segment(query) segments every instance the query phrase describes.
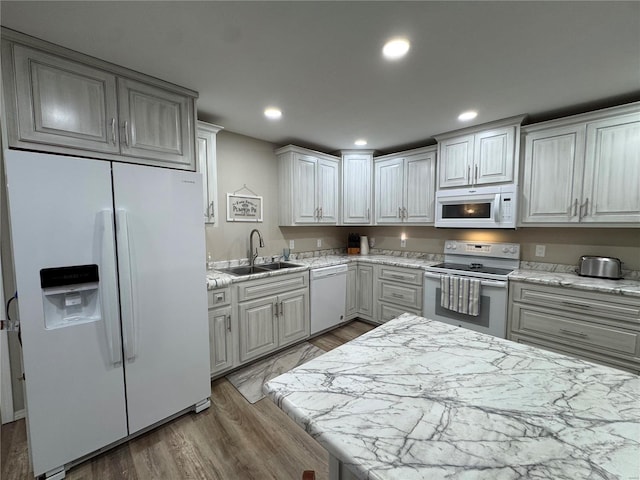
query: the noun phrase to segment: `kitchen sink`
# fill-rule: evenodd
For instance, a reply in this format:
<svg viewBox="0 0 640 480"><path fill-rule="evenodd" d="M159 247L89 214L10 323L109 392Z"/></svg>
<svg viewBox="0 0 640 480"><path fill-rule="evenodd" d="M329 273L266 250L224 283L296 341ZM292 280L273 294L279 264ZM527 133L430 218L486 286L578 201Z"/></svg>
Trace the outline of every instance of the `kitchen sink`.
<svg viewBox="0 0 640 480"><path fill-rule="evenodd" d="M285 262L273 262L275 263L261 264L253 266L239 266L226 269L219 269L218 271L229 274L237 276L242 276L260 273L289 268L294 268L304 266Z"/></svg>
<svg viewBox="0 0 640 480"><path fill-rule="evenodd" d="M226 269L219 269L218 271L229 274L239 276L249 275L253 274L262 273L269 271L268 269L264 269L256 266L250 267L252 266L237 266L239 267L234 267Z"/></svg>
<svg viewBox="0 0 640 480"><path fill-rule="evenodd" d="M276 270L289 268L293 268L302 267L303 265L289 263L287 262L276 262L272 263L264 264L259 264L257 267L268 270Z"/></svg>

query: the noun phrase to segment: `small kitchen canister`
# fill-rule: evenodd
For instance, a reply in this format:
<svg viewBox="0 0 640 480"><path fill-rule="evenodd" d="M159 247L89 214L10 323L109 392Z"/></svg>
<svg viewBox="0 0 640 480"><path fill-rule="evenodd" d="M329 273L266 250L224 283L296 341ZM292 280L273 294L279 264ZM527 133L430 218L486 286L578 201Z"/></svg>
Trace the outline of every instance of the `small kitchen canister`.
<svg viewBox="0 0 640 480"><path fill-rule="evenodd" d="M369 251L369 245L367 236L361 236L360 239L360 254L363 255L368 255Z"/></svg>

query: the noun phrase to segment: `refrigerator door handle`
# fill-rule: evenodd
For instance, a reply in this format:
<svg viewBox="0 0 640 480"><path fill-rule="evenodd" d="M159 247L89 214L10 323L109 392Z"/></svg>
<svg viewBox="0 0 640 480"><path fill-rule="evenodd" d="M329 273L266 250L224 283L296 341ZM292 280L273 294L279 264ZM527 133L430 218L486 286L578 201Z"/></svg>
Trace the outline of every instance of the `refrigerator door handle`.
<svg viewBox="0 0 640 480"><path fill-rule="evenodd" d="M101 211L100 215L102 236L101 241L101 254L100 263L102 270L102 276L100 288L100 298L109 352L110 360L113 365L117 365L122 361L120 340L117 325L118 319L117 308L114 312L114 305L116 305L117 294L112 287L111 279L116 279L116 274L114 260L112 253L108 248L113 240L113 215L111 209Z"/></svg>
<svg viewBox="0 0 640 480"><path fill-rule="evenodd" d="M121 293L122 305L122 322L124 349L126 360L134 360L136 356L136 343L135 285L133 278L134 273L132 265L131 252L129 240L127 213L125 209L118 209L117 214L117 238L122 260L120 267Z"/></svg>

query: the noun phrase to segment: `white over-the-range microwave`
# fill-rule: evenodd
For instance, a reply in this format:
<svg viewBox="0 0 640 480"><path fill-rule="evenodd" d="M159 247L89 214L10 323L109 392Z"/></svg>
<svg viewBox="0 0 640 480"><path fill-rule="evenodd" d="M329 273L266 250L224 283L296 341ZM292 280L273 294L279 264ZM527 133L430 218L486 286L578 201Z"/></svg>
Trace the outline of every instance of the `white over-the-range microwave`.
<svg viewBox="0 0 640 480"><path fill-rule="evenodd" d="M441 190L436 191L436 206L435 227L456 228L494 228L515 229L517 212L517 186L513 184L459 189Z"/></svg>

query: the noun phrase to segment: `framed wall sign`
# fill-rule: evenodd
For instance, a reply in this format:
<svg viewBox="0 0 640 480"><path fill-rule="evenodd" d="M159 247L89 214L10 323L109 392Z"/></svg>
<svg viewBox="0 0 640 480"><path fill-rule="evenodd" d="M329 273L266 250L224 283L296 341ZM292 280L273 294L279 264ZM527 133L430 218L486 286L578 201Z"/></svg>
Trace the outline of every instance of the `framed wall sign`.
<svg viewBox="0 0 640 480"><path fill-rule="evenodd" d="M261 196L237 194L227 193L227 221L232 222L263 222L263 197Z"/></svg>

